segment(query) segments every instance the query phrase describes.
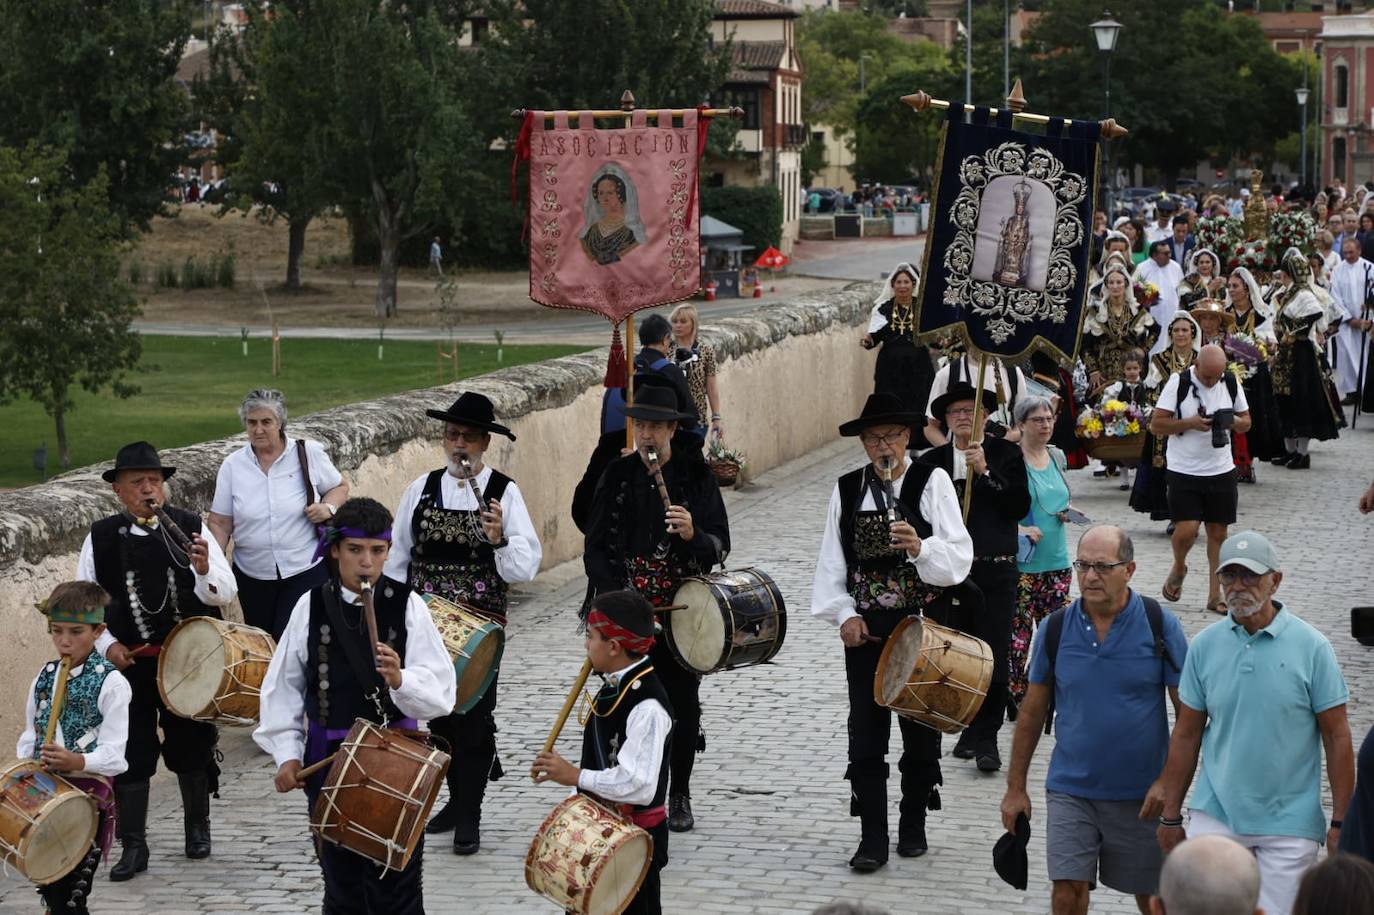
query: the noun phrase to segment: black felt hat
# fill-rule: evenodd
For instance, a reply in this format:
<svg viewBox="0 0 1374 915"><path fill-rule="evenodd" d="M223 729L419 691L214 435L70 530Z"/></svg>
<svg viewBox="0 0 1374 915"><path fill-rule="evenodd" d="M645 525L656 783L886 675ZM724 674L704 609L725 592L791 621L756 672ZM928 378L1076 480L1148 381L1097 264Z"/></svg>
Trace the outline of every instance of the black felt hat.
<svg viewBox="0 0 1374 915"><path fill-rule="evenodd" d="M842 436L850 437L858 435L865 429L877 425L901 425L913 428L924 427L924 419L921 414L908 411L894 394L879 392L869 396L859 417L839 425L839 431Z"/></svg>
<svg viewBox="0 0 1374 915"><path fill-rule="evenodd" d="M680 408L677 394L673 388L651 385L635 390L633 403L628 405L616 404L620 412L631 418L649 421L691 421L696 419L695 414L686 412Z"/></svg>
<svg viewBox="0 0 1374 915"><path fill-rule="evenodd" d="M508 427L495 422L493 404L486 396L473 392L466 392L461 395L448 410L439 410L429 409L425 411L427 416L455 424L477 428L504 435L513 441L517 438Z"/></svg>
<svg viewBox="0 0 1374 915"><path fill-rule="evenodd" d="M934 400L930 407L932 418L944 422L945 414L950 404L965 400L974 400L977 395L973 386L966 382L956 382L945 393ZM996 394L985 389L982 393L984 415L995 411L998 407Z"/></svg>
<svg viewBox="0 0 1374 915"><path fill-rule="evenodd" d="M123 446L117 453L114 466L102 473L102 478L107 482L115 482L118 472L122 470L136 470L155 469L161 471L164 480L171 477L177 468L163 465L154 446L144 440Z"/></svg>
<svg viewBox="0 0 1374 915"><path fill-rule="evenodd" d="M1028 857L1027 850L1031 834L1029 819L1024 812L1018 814L1014 833L1005 833L997 841L993 850L993 859L994 869L1004 882L1019 890L1026 890L1028 883Z"/></svg>

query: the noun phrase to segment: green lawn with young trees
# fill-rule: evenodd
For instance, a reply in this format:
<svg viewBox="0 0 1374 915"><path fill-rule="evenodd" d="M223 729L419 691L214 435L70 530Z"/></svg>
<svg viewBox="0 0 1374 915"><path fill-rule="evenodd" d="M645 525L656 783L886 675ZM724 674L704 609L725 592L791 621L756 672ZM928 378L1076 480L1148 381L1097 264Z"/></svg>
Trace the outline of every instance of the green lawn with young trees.
<svg viewBox="0 0 1374 915"><path fill-rule="evenodd" d="M453 370L446 361L441 378L434 342L386 341L379 361L377 340L282 339L280 376L272 376L270 340L250 338L246 358L239 338L143 336L141 369L128 375L127 381L139 387L138 395L128 399L74 391L69 408L69 443L72 468L111 459L120 445L143 438L164 449L231 435L243 429L236 413L244 394L257 387L274 387L286 393L290 419L345 403L451 382ZM49 476L59 471L53 421L35 401L20 401L0 408L0 487L17 487L40 482L41 475L33 466L34 450L47 443ZM562 345L504 346L499 364L495 344L458 344L459 374L463 379L514 365L585 351L586 347Z"/></svg>

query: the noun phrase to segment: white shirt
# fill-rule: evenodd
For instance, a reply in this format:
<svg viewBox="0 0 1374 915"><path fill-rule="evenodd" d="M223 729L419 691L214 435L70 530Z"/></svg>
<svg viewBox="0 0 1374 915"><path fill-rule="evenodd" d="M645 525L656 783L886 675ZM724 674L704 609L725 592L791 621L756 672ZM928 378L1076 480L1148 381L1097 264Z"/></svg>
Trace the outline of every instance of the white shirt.
<svg viewBox="0 0 1374 915"><path fill-rule="evenodd" d="M664 761L665 744L672 727L672 719L662 704L655 699L646 699L638 703L628 716L625 742L616 753L616 766L600 770L581 769L578 779L578 790L595 794L609 801L643 806L651 802L656 792L659 774ZM605 683L613 687L635 672L639 666L647 662L648 658L642 658L619 671L605 675Z"/></svg>
<svg viewBox="0 0 1374 915"><path fill-rule="evenodd" d="M1170 471L1191 476L1213 476L1225 473L1235 467L1230 447L1215 448L1212 444L1212 434L1210 430L1188 430L1181 434L1169 434L1166 449L1167 466ZM1188 369L1193 381L1192 394L1186 398L1181 407L1177 404L1179 375L1175 373L1166 381L1156 404L1157 409L1169 411L1175 419L1187 419L1197 415L1200 403L1205 406L1209 417L1219 409L1232 408L1237 415L1249 411L1243 387L1238 382L1236 397L1233 405L1223 377L1210 387L1204 386L1197 376L1193 366Z"/></svg>
<svg viewBox="0 0 1374 915"><path fill-rule="evenodd" d="M542 560L542 547L518 486L511 480L502 496L503 532L509 544L494 551L496 569L501 578L508 583L532 581L536 575ZM413 543L412 518L424 488L428 473L413 481L404 492L395 515L392 546L383 572L397 581L407 581ZM467 480L446 471L441 479L440 494L443 507L454 510L474 510L479 508ZM485 493L493 470L484 465L476 478L479 489Z"/></svg>
<svg viewBox="0 0 1374 915"><path fill-rule="evenodd" d="M1013 424L1011 420L1012 392L1009 374L1014 373L1017 381L1016 392L1017 397L1025 396L1028 392L1026 377L1020 368L1015 366L1008 368L998 359L992 356L988 361L982 389L998 393L1003 404L988 418L1010 428ZM950 380L950 362L937 370L933 380L925 411L928 420L933 416L932 409L934 401L948 391ZM966 375L970 385L976 385L979 372L978 361L963 357L965 368L961 375Z"/></svg>
<svg viewBox="0 0 1374 915"><path fill-rule="evenodd" d="M1172 236L1172 227L1167 219L1166 224L1162 226L1155 222L1151 222L1146 225L1145 230L1146 246L1147 248L1156 241L1167 240Z"/></svg>
<svg viewBox="0 0 1374 915"><path fill-rule="evenodd" d="M224 607L232 602L237 592L237 584L227 560L214 537L201 532L207 546L209 569L207 574L203 576L191 568L194 578L194 594L204 605ZM91 535L87 533L79 555L76 581L97 582ZM96 648L104 657L109 646L117 641L107 628L97 639ZM130 523L129 528L133 536L149 536L151 532L148 528ZM177 559L185 562L178 551Z"/></svg>
<svg viewBox="0 0 1374 915"><path fill-rule="evenodd" d="M254 741L272 757L278 767L290 760L303 760L306 740L305 689L312 590L299 599L270 663L261 688L260 724L253 734ZM404 715L420 721L447 715L456 703L456 678L452 660L423 600L412 591L406 605L405 620L407 635L401 687L389 690L391 700ZM345 588L340 588L342 599L348 603L359 601L359 595Z"/></svg>
<svg viewBox="0 0 1374 915"><path fill-rule="evenodd" d="M75 739L73 752L83 753L85 764L81 773L110 777L124 773L129 768L125 756L128 733L128 710L132 693L129 683L119 671L111 671L104 679L97 701L102 720L96 728ZM35 731L36 707L35 691L38 680L37 675L30 686L26 706L25 728L19 738L16 750L17 758L23 760L32 758L35 745L42 737ZM63 746L67 746L60 720L60 712L53 743ZM84 669L84 663L69 670L69 680L78 676ZM96 747L87 749L93 742Z"/></svg>
<svg viewBox="0 0 1374 915"><path fill-rule="evenodd" d="M949 587L960 583L967 577L973 557L972 540L963 523L961 510L951 480L941 468L934 468L922 492L919 504L921 514L932 526L932 535L922 540L919 556L905 560L915 565L922 581L935 587ZM813 581L811 614L838 626L858 615L847 587L848 569L840 536L841 501L838 482L830 499L822 543ZM871 511L877 508L871 492L865 490L858 509ZM894 489L899 495L904 476L894 480ZM906 456L903 467L909 469L913 462Z"/></svg>
<svg viewBox="0 0 1374 915"><path fill-rule="evenodd" d="M1152 283L1159 289L1159 298L1150 308L1150 312L1159 326L1159 337L1150 351L1150 356L1161 351L1169 344L1167 324L1178 309L1178 287L1184 278L1182 268L1172 260L1162 267L1150 257L1138 264L1133 279L1134 283Z"/></svg>
<svg viewBox="0 0 1374 915"><path fill-rule="evenodd" d="M311 568L318 540L315 525L304 515L307 499L296 439L287 438L284 449L265 474L250 444L226 457L219 470L211 511L232 519L233 564L248 576L262 581L290 577ZM308 502L312 504L343 481L321 444L306 439L306 454L314 489Z"/></svg>
<svg viewBox="0 0 1374 915"><path fill-rule="evenodd" d="M1367 281L1374 281L1374 263L1359 257L1354 263L1342 259L1331 272L1330 291L1336 303L1340 305L1345 318L1360 318L1364 307L1366 287Z"/></svg>

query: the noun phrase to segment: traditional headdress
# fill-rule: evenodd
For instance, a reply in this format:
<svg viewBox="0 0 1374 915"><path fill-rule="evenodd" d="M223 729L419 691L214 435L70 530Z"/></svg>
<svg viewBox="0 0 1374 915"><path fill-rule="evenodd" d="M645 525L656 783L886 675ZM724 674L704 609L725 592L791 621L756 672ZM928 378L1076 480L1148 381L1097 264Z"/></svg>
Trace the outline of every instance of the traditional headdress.
<svg viewBox="0 0 1374 915"><path fill-rule="evenodd" d="M647 655L655 644L653 610L648 601L633 592L625 591L606 594L597 599L587 617L587 628L597 631L604 639L618 643L626 651L638 655Z"/></svg>
<svg viewBox="0 0 1374 915"><path fill-rule="evenodd" d="M36 604L36 608L53 623L99 625L105 622L105 608L110 600L110 595L100 586L90 582L65 582L56 586L48 598Z"/></svg>
<svg viewBox="0 0 1374 915"><path fill-rule="evenodd" d="M913 280L914 284L919 285L920 279L920 272L915 266L907 262L903 262L898 264L888 276L880 293L874 301L875 306L895 297L893 282L898 273L907 273Z"/></svg>

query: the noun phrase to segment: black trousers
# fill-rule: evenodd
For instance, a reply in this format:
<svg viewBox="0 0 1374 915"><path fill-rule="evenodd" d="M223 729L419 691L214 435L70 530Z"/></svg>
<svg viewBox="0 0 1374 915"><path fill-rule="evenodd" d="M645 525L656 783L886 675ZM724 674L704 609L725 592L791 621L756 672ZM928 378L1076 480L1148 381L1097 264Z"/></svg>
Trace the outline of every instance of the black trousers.
<svg viewBox="0 0 1374 915"><path fill-rule="evenodd" d="M871 777L888 778L887 757L893 712L877 703L874 697L874 683L883 644L865 643L857 647L845 649L845 665L849 702L847 779ZM941 732L901 716L897 716L902 745L899 767L903 774L919 775L931 785L940 784ZM906 614L902 610L863 615L870 634L885 640Z"/></svg>
<svg viewBox="0 0 1374 915"><path fill-rule="evenodd" d="M287 626L292 611L299 598L314 587L327 581L329 574L327 564L322 561L305 571L286 578L263 580L249 576L234 565L233 571L246 624L270 633L278 641Z"/></svg>
<svg viewBox="0 0 1374 915"><path fill-rule="evenodd" d="M968 729L971 737L995 740L1003 722L1009 695L1009 654L1012 626L1015 614L1019 573L1015 562L988 562L974 559L969 577L982 592L983 606L976 612L957 614L955 626L981 639L988 644L994 658L994 667L988 692L983 704Z"/></svg>
<svg viewBox="0 0 1374 915"><path fill-rule="evenodd" d="M126 758L129 768L115 779L117 785L147 781L156 772L159 755L170 771L180 774L205 771L210 777L213 792L218 772L212 756L218 733L214 725L181 717L169 711L163 703L156 682L157 668L161 658L141 658L123 673L131 685L132 696L129 708L129 725Z"/></svg>
<svg viewBox="0 0 1374 915"><path fill-rule="evenodd" d="M423 896L423 860L424 842L422 837L405 869L400 871L386 870L371 860L331 842L315 839L324 885L323 915L425 915ZM306 792L311 818L323 779L317 777L308 782Z"/></svg>
<svg viewBox="0 0 1374 915"><path fill-rule="evenodd" d="M94 843L85 858L70 872L52 883L37 887L37 892L49 910L56 915L86 915L89 911L88 905L96 882L94 874L100 863L101 851L98 845ZM105 814L99 811L97 822L97 841L105 826Z"/></svg>
<svg viewBox="0 0 1374 915"><path fill-rule="evenodd" d="M429 720L430 732L447 743L451 758L448 779L451 791L451 802L456 802L460 817L474 821L465 825L475 829L480 816L481 804L488 781L493 777L499 778L502 773L497 759L495 710L499 677L499 667L487 691L474 707L462 714L452 714Z"/></svg>
<svg viewBox="0 0 1374 915"><path fill-rule="evenodd" d="M700 736L701 716L700 691L700 675L685 668L675 659L664 638L658 638L649 654L656 674L664 687L671 705L674 721L669 744L669 794L691 798L690 781L696 753L704 747Z"/></svg>
<svg viewBox="0 0 1374 915"><path fill-rule="evenodd" d="M624 915L661 915L661 871L668 861L668 845L670 833L665 821L647 830L653 841L654 849L650 866L638 891L624 911Z"/></svg>

